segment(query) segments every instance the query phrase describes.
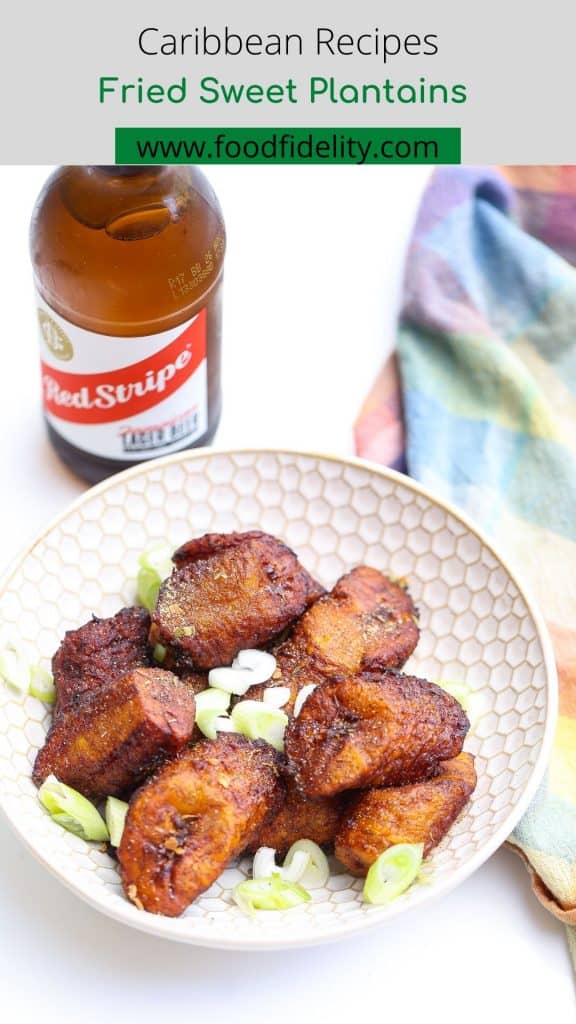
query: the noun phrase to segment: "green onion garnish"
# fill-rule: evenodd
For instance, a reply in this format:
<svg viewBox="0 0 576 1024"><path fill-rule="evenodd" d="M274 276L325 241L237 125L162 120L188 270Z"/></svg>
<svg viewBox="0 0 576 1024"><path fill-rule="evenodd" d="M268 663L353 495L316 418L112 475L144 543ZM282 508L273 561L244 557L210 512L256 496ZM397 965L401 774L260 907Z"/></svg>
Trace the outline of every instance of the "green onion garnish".
<svg viewBox="0 0 576 1024"><path fill-rule="evenodd" d="M397 844L384 851L371 866L367 874L363 891L364 900L369 903L377 905L384 905L398 897L410 886L417 876L421 866L423 857L423 844Z"/></svg>
<svg viewBox="0 0 576 1024"><path fill-rule="evenodd" d="M311 897L307 891L299 885L282 879L278 874L274 874L270 879L254 879L245 881L236 886L233 892L233 899L243 912L252 918L256 910L281 910L290 909L310 901Z"/></svg>
<svg viewBox="0 0 576 1024"><path fill-rule="evenodd" d="M166 544L161 544L144 552L139 558L140 567L137 577L137 601L151 612L155 608L161 583L171 574L173 566L171 557L173 548Z"/></svg>
<svg viewBox="0 0 576 1024"><path fill-rule="evenodd" d="M54 775L49 775L41 786L38 792L39 799L54 821L69 831L82 838L91 841L108 841L109 835L106 824L94 805L81 794L72 788L58 781Z"/></svg>
<svg viewBox="0 0 576 1024"><path fill-rule="evenodd" d="M215 741L217 737L218 732L234 732L238 731L235 727L231 718L224 712L217 708L204 708L196 713L195 723L204 736Z"/></svg>
<svg viewBox="0 0 576 1024"><path fill-rule="evenodd" d="M236 730L251 739L264 739L280 752L284 750L284 734L288 721L288 717L281 709L265 704L261 701L245 700L236 704L232 710L231 717Z"/></svg>
<svg viewBox="0 0 576 1024"><path fill-rule="evenodd" d="M230 693L211 687L195 695L196 713L196 724L202 733L209 739L216 739L217 733L221 731L233 732L237 731L227 712L231 699Z"/></svg>
<svg viewBox="0 0 576 1024"><path fill-rule="evenodd" d="M0 677L15 690L23 696L29 694L47 703L54 703L56 696L53 677L49 670L38 664L32 664L19 644L13 641L9 641L4 648L0 649Z"/></svg>
<svg viewBox="0 0 576 1024"><path fill-rule="evenodd" d="M231 698L231 693L212 687L195 694L196 714L196 724L202 733L209 739L216 739L218 732L235 732L237 729L227 713Z"/></svg>
<svg viewBox="0 0 576 1024"><path fill-rule="evenodd" d="M21 649L14 643L10 642L2 649L0 649L0 677L10 686L19 693L23 695L27 694L29 690L31 674L31 669L30 662Z"/></svg>
<svg viewBox="0 0 576 1024"><path fill-rule="evenodd" d="M117 798L110 796L106 799L105 813L105 817L111 845L115 847L119 846L121 840L128 808L128 803Z"/></svg>
<svg viewBox="0 0 576 1024"><path fill-rule="evenodd" d="M327 882L329 877L329 866L327 858L321 848L313 841L306 839L301 839L292 844L286 855L284 863L281 867L276 864L276 850L269 847L260 847L256 852L253 860L252 873L254 879L269 879L273 877L278 877L285 881L293 883L302 883L306 889L322 888Z"/></svg>
<svg viewBox="0 0 576 1024"><path fill-rule="evenodd" d="M136 597L139 604L150 611L153 611L157 602L158 595L162 580L155 572L141 568L138 573L137 578L137 586Z"/></svg>
<svg viewBox="0 0 576 1024"><path fill-rule="evenodd" d="M283 867L284 877L290 878L290 869L296 863L296 859L305 855L308 859L306 867L297 880L307 889L315 889L325 886L329 878L330 873L329 864L326 856L318 844L308 839L300 839L293 843L286 855Z"/></svg>
<svg viewBox="0 0 576 1024"><path fill-rule="evenodd" d="M56 692L52 673L40 665L33 665L30 670L29 694L46 703L53 704L56 699Z"/></svg>
<svg viewBox="0 0 576 1024"><path fill-rule="evenodd" d="M169 575L173 568L172 557L173 547L165 542L143 552L139 558L139 563L141 567L147 570L153 571L163 578Z"/></svg>
<svg viewBox="0 0 576 1024"><path fill-rule="evenodd" d="M276 658L268 652L255 649L243 649L238 653L231 666L216 667L210 670L208 679L210 686L222 689L239 696L243 696L252 685L264 683L271 678L276 669Z"/></svg>
<svg viewBox="0 0 576 1024"><path fill-rule="evenodd" d="M167 652L167 648L163 645L158 643L154 646L153 653L153 657L154 661L158 664L162 664L165 660Z"/></svg>
<svg viewBox="0 0 576 1024"><path fill-rule="evenodd" d="M231 694L216 688L208 688L195 694L196 711L207 710L217 710L222 713L226 712L229 707L231 699Z"/></svg>

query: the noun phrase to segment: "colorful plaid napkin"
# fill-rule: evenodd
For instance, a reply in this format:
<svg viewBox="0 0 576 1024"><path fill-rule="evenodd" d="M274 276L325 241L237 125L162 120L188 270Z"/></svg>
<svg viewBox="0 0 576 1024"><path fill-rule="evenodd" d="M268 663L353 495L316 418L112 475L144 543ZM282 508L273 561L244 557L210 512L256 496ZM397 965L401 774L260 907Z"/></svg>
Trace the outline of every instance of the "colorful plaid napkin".
<svg viewBox="0 0 576 1024"><path fill-rule="evenodd" d="M526 167L501 169L445 168L434 174L421 205L408 256L397 351L378 378L356 424L356 449L362 457L400 468L463 509L488 532L531 587L548 622L557 657L560 685L560 712L553 753L545 781L509 841L527 862L538 898L564 923L576 926L576 269L576 167ZM570 947L576 956L576 929L569 928Z"/></svg>

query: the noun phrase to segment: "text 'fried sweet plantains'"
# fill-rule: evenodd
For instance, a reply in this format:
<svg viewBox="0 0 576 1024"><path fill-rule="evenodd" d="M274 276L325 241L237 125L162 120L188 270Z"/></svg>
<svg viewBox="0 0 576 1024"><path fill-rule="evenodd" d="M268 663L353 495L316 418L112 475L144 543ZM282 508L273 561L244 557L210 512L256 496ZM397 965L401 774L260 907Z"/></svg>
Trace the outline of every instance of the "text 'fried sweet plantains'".
<svg viewBox="0 0 576 1024"><path fill-rule="evenodd" d="M230 861L246 847L255 833L278 806L283 792L279 756L270 745L234 734L220 734L215 741L201 741L162 769L137 792L131 800L118 853L124 890L137 907L155 913L176 917L215 881Z"/></svg>
<svg viewBox="0 0 576 1024"><path fill-rule="evenodd" d="M348 789L400 785L429 778L436 770L439 763L460 753L469 725L465 712L456 700L433 683L392 671L380 673L365 673L318 686L305 702L299 716L290 721L285 734L285 745L289 766L301 791L310 798L332 795Z"/></svg>
<svg viewBox="0 0 576 1024"><path fill-rule="evenodd" d="M248 533L208 534L183 546L173 556L177 567L162 585L152 620L149 642L167 647L167 666L175 665L200 671L231 663L241 649L261 647L271 641L296 619L323 590L302 566L293 552L278 539L257 530Z"/></svg>

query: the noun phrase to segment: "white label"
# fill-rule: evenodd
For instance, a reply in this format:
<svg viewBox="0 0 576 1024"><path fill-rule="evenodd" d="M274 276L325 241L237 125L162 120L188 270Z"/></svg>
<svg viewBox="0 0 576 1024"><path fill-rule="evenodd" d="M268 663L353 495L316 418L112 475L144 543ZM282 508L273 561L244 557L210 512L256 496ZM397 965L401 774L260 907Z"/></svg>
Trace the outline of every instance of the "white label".
<svg viewBox="0 0 576 1024"><path fill-rule="evenodd" d="M140 337L115 337L84 330L61 317L38 295L38 316L40 325L43 402L47 420L58 434L75 447L97 456L124 461L139 461L170 453L189 446L207 430L206 308L202 309L195 317L169 331Z"/></svg>

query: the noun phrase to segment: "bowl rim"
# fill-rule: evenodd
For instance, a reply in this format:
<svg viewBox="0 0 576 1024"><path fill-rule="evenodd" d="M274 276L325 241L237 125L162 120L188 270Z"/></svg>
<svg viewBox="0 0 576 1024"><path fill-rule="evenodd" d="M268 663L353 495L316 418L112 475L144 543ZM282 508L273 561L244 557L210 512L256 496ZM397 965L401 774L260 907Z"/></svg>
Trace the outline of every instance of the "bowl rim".
<svg viewBox="0 0 576 1024"><path fill-rule="evenodd" d="M166 466L191 462L211 456L260 456L267 455L317 459L364 470L405 486L440 507L480 540L502 567L517 588L533 620L542 649L546 679L546 714L539 755L518 800L492 836L469 860L454 871L436 892L430 890L426 902L430 902L451 891L481 866L504 844L531 802L545 773L552 746L558 710L558 680L554 650L546 622L529 588L482 529L454 505L406 474L359 457L287 447L209 447L183 450L160 458L145 461L109 477L86 490L53 517L10 561L0 577L0 597L23 562L53 529L88 501L118 484ZM120 923L154 936L206 948L246 951L273 951L320 945L344 939L385 924L400 914L420 910L420 904L390 904L352 924L344 920L328 934L284 938L280 935L268 939L257 936L228 941L218 936L199 936L179 934L172 930L174 919L139 911L128 903L122 908L104 906L96 896L82 891L38 849L9 810L0 794L0 810L15 833L37 860L73 893L98 911Z"/></svg>

